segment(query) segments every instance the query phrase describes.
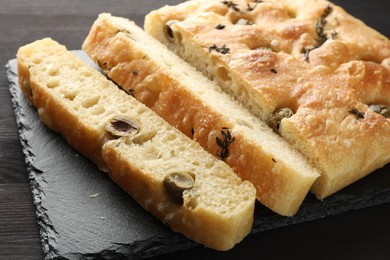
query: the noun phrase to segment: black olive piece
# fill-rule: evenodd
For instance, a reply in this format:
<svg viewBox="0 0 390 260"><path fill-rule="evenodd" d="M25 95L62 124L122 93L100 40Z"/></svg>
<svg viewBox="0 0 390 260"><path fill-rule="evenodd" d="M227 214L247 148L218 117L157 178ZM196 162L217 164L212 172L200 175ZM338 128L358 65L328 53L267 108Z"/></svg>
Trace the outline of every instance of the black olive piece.
<svg viewBox="0 0 390 260"><path fill-rule="evenodd" d="M183 193L184 191L192 188L194 184L194 180L192 176L188 173L184 172L175 172L165 176L164 181L164 186L166 190L170 196L173 201L178 204L183 204Z"/></svg>
<svg viewBox="0 0 390 260"><path fill-rule="evenodd" d="M106 124L105 128L107 132L116 137L120 137L127 136L137 133L139 129L139 124L137 123L133 120L123 117L116 117L112 119Z"/></svg>
<svg viewBox="0 0 390 260"><path fill-rule="evenodd" d="M369 106L369 110L370 109L376 113L377 113L385 117L386 118L390 118L390 107L384 105L378 104L370 104Z"/></svg>
<svg viewBox="0 0 390 260"><path fill-rule="evenodd" d="M168 39L173 39L174 37L174 36L171 26L176 23L180 21L177 20L170 20L166 22L165 26L165 30L164 30L166 35Z"/></svg>
<svg viewBox="0 0 390 260"><path fill-rule="evenodd" d="M274 112L269 121L269 126L277 133L279 132L279 128L281 120L284 118L288 118L292 116L293 116L294 112L289 108L280 108Z"/></svg>

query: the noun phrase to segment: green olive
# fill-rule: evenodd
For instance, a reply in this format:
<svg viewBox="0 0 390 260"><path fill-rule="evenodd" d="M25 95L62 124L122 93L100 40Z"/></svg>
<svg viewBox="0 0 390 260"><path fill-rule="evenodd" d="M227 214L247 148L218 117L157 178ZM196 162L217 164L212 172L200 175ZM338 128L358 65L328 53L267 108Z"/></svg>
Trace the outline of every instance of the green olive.
<svg viewBox="0 0 390 260"><path fill-rule="evenodd" d="M176 23L180 21L178 20L170 20L166 22L164 30L165 34L166 35L168 39L173 39L174 37L174 36L171 26Z"/></svg>
<svg viewBox="0 0 390 260"><path fill-rule="evenodd" d="M369 104L369 109L370 109L376 113L377 113L385 117L386 118L390 118L390 107L384 105L378 104L371 104L370 106Z"/></svg>
<svg viewBox="0 0 390 260"><path fill-rule="evenodd" d="M294 112L289 108L280 108L274 112L269 121L269 126L277 133L279 132L279 128L281 120L284 118L288 118L292 116L293 116Z"/></svg>
<svg viewBox="0 0 390 260"><path fill-rule="evenodd" d="M115 117L110 120L106 125L105 128L107 132L116 137L120 137L127 136L137 133L139 129L139 124L135 122L135 121L128 118L123 117L119 116L121 117Z"/></svg>
<svg viewBox="0 0 390 260"><path fill-rule="evenodd" d="M183 193L184 191L192 188L194 184L194 180L190 174L189 173L181 172L175 172L165 176L164 181L164 186L166 190L174 202L179 204L183 204Z"/></svg>

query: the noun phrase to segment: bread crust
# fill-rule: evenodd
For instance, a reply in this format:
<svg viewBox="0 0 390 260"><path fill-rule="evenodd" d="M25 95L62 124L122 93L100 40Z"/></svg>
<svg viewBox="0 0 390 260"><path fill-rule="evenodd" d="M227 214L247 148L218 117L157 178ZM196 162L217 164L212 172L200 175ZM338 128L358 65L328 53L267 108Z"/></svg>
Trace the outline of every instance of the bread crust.
<svg viewBox="0 0 390 260"><path fill-rule="evenodd" d="M282 120L279 127L280 135L306 156L311 163L321 171L321 177L315 182L312 191L318 198L322 199L328 196L390 162L390 119L371 111L368 106L375 103L390 107L390 40L347 13L340 7L326 1L299 0L295 1L279 0L254 3L242 0L230 1L209 1L197 0L183 3L176 6L167 6L148 14L145 20L145 30L155 37L207 75L217 81L225 91L236 97L249 109L268 123L276 110L285 107L291 108L294 112L294 116ZM166 36L165 25L169 20L179 20L170 27L174 40ZM222 54L209 49L212 45L229 47L229 53ZM248 25L235 25L242 18L254 24ZM224 25L223 29L216 29L218 24Z"/></svg>
<svg viewBox="0 0 390 260"><path fill-rule="evenodd" d="M125 90L150 107L158 114L181 131L198 142L202 147L215 156L222 153L221 148L215 138L224 139L222 132L230 134L235 140L228 146L228 155L224 159L239 175L242 179L252 181L257 191L257 197L260 202L274 211L282 215L290 216L296 213L318 175L318 173L308 165L301 155L291 151L289 146L262 122L251 115L209 81L166 49L155 40L148 36L132 22L122 18L114 17L108 14L101 14L92 27L88 36L83 44L83 50L98 64L108 64L102 67L109 77ZM272 145L279 147L284 153L273 147ZM159 56L165 56L164 60L159 60Z"/></svg>

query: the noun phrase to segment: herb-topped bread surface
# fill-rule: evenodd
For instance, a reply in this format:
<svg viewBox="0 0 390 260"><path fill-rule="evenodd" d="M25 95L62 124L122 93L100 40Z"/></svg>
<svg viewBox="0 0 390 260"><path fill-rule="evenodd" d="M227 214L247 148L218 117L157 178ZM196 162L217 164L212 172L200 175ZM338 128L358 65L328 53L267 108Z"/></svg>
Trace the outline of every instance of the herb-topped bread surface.
<svg viewBox="0 0 390 260"><path fill-rule="evenodd" d="M227 1L213 0L209 1L193 0L174 6L166 6L147 15L145 22L145 30L155 37L216 82L228 93L232 95L304 155L322 173L311 189L318 198L324 198L390 162L390 42L387 38L350 15L341 8L327 1L305 0Z"/></svg>

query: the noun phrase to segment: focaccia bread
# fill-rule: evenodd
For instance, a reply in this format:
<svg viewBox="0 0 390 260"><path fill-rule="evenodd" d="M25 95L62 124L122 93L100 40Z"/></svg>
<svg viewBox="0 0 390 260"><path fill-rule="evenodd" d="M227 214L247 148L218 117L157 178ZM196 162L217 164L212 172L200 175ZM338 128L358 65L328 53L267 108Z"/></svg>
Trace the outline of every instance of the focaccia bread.
<svg viewBox="0 0 390 260"><path fill-rule="evenodd" d="M71 145L93 161L103 170L108 170L110 178L126 191L144 208L149 211L174 230L208 247L219 250L230 249L250 232L253 223L254 205L256 200L254 187L250 182L241 180L228 165L209 154L195 142L170 125L148 108L124 92L99 72L83 62L63 46L52 40L46 38L21 47L17 54L19 81L22 90L37 109L42 120L49 128L60 133Z"/></svg>
<svg viewBox="0 0 390 260"><path fill-rule="evenodd" d="M320 200L326 197L390 162L390 40L347 13L341 8L327 1L303 0L271 0L257 1L235 0L231 1L211 0L193 0L174 6L166 6L147 15L145 22L145 30L205 74L219 83L222 88L237 99L256 115L264 120L279 134L307 157L310 162L322 172L311 190Z"/></svg>
<svg viewBox="0 0 390 260"><path fill-rule="evenodd" d="M260 202L279 214L289 216L295 214L319 174L307 163L305 159L281 138L277 135L263 122L252 115L218 87L152 37L147 34L130 20L105 14L101 14L95 22L83 44L83 49L104 71L108 76L126 91L151 108L157 113L188 136L196 140L209 152L232 166L242 179L252 181L257 191L257 197Z"/></svg>

